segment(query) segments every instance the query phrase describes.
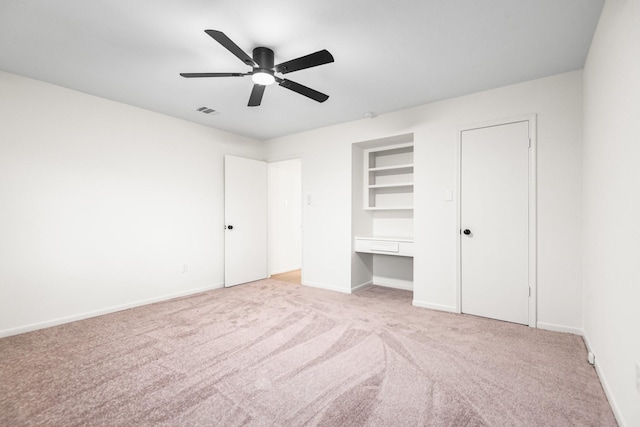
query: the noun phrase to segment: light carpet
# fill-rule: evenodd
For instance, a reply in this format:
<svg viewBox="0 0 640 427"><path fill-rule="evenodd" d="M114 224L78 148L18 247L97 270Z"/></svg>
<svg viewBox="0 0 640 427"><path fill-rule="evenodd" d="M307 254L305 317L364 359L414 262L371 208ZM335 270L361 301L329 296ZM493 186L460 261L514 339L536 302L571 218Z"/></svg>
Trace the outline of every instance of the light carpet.
<svg viewBox="0 0 640 427"><path fill-rule="evenodd" d="M451 314L411 306L412 292L374 286L350 296L269 279L132 309L7 338L0 339L0 425L113 426L590 426L617 425L593 367L587 363L585 346L581 337L470 316Z"/></svg>

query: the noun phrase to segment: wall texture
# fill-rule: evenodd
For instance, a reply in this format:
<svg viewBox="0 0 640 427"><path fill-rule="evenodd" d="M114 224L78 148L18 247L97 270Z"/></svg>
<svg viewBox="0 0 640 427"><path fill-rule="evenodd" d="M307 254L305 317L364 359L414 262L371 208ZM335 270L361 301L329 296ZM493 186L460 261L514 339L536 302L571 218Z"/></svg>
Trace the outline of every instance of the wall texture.
<svg viewBox="0 0 640 427"><path fill-rule="evenodd" d="M0 71L0 204L0 336L80 318L168 297L220 286L223 282L223 154L233 154L248 157L261 157L262 147L258 142L140 109Z"/></svg>
<svg viewBox="0 0 640 427"><path fill-rule="evenodd" d="M600 377L621 425L640 426L640 389L636 390L636 369L640 369L640 251L637 246L640 241L640 115L640 0L611 0L606 2L588 57L584 72L584 252L585 315L584 320L585 337L596 358L596 364Z"/></svg>

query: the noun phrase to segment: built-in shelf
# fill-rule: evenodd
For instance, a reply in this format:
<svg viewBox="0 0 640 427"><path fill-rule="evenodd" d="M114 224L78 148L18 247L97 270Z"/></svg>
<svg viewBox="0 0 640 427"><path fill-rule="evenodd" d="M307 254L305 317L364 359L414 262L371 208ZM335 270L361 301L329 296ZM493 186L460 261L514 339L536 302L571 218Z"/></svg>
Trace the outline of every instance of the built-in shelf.
<svg viewBox="0 0 640 427"><path fill-rule="evenodd" d="M365 210L370 211L383 211L404 210L413 210L413 206L410 206L406 206L383 207L375 207L365 208Z"/></svg>
<svg viewBox="0 0 640 427"><path fill-rule="evenodd" d="M352 240L353 250L351 260L351 287L353 291L372 285L383 286L412 291L413 287L414 252L413 248L414 186L414 133L407 133L357 142L352 145Z"/></svg>
<svg viewBox="0 0 640 427"><path fill-rule="evenodd" d="M397 173L411 173L413 170L413 164L406 164L402 165L392 166L381 167L377 167L369 168L370 173L371 172L388 171L393 171Z"/></svg>
<svg viewBox="0 0 640 427"><path fill-rule="evenodd" d="M396 184L385 184L373 185L369 185L370 190L371 189L380 188L387 188L406 187L413 187L413 183L400 183Z"/></svg>
<svg viewBox="0 0 640 427"><path fill-rule="evenodd" d="M413 143L404 143L372 148L364 150L364 170L365 174L364 183L364 210L398 210L413 209L413 175L414 171L413 160Z"/></svg>

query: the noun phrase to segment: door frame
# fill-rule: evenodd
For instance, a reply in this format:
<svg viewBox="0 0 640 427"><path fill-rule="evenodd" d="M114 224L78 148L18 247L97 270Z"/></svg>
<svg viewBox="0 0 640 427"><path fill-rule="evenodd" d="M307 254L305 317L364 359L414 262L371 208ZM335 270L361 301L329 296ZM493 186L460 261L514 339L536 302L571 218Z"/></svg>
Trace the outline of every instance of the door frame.
<svg viewBox="0 0 640 427"><path fill-rule="evenodd" d="M462 132L477 129L527 121L529 122L529 136L530 142L528 172L529 193L528 218L528 240L529 244L528 273L530 292L528 307L528 327L537 328L537 116L534 112L530 114L460 126L457 130L456 165L456 185L457 191L456 206L455 253L456 265L456 304L455 308L457 313L462 313L461 309L462 305L461 248L460 230L462 226L461 221L461 181L462 166L461 162L462 146Z"/></svg>
<svg viewBox="0 0 640 427"><path fill-rule="evenodd" d="M311 203L309 194L305 196L304 173L304 159L302 153L293 153L293 154L280 157L276 157L266 160L267 164L275 162L299 159L300 161L300 176L301 192L300 196L301 206L301 241L300 245L301 267L301 284L305 284L305 252L304 248L305 240L305 208ZM269 260L268 268L269 276L271 273L271 265ZM268 200L268 205L270 201L268 192ZM268 216L268 227L270 219ZM268 239L268 246L270 243Z"/></svg>

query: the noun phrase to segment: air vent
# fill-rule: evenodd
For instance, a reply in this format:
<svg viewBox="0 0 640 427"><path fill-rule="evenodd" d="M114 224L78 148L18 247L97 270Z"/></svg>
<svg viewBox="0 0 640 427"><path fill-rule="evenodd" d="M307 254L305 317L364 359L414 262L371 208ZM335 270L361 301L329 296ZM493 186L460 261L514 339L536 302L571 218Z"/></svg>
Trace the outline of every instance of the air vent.
<svg viewBox="0 0 640 427"><path fill-rule="evenodd" d="M201 107L196 110L205 114L218 114L219 112L215 110L208 107Z"/></svg>

